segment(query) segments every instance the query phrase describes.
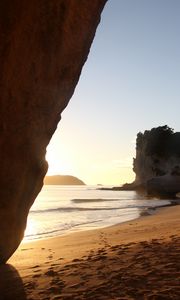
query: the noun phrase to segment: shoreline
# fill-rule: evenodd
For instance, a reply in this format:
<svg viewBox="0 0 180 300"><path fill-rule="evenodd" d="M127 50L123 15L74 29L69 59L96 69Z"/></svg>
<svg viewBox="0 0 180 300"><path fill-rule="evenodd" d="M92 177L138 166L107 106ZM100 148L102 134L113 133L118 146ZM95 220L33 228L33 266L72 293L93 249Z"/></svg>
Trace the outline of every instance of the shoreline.
<svg viewBox="0 0 180 300"><path fill-rule="evenodd" d="M26 298L19 294L17 299L70 299L157 299L166 294L168 298L163 299L179 299L180 292L179 287L176 282L178 271L178 262L180 259L178 250L178 246L180 242L180 228L179 224L180 206L171 206L163 208L157 209L154 215L144 216L134 220L104 228L72 233L65 236L54 237L44 240L22 243L17 251L10 259L8 263L12 265L19 274L19 278L23 292L26 296ZM17 293L18 289L15 287L13 293ZM20 286L19 282L16 286Z"/></svg>
<svg viewBox="0 0 180 300"><path fill-rule="evenodd" d="M45 244L50 244L52 241L52 244L62 240L64 241L69 240L76 240L76 238L81 237L86 239L86 236L93 236L99 233L100 232L105 232L107 231L108 233L117 229L121 230L125 227L131 225L131 226L135 225L142 223L146 222L146 218L151 218L154 216L160 217L164 210L168 209L168 212L171 207L173 208L177 206L179 211L180 209L180 205L178 204L169 204L161 206L153 207L145 209L142 212L142 216L141 214L136 218L130 220L115 224L103 227L78 230L79 231L70 231L61 235L53 236L45 238L33 240L22 241L20 245L16 251L13 255L8 261L8 263L11 263L11 260L15 257L17 252L22 251L30 250L31 250L35 249L31 247L35 247L37 243L38 246L44 243ZM153 210L153 213L149 213L150 210ZM180 211L178 215L180 216ZM129 241L129 236L128 238L128 243Z"/></svg>
<svg viewBox="0 0 180 300"><path fill-rule="evenodd" d="M38 237L33 239L25 238L24 239L22 242L22 243L26 243L44 240L51 238L64 236L78 232L89 231L99 229L99 230L102 229L117 225L123 224L127 222L128 222L141 218L142 216L146 216L151 215L156 212L157 209L165 207L168 207L180 204L180 199L166 199L164 200L170 202L167 204L159 205L152 207L151 206L142 208L136 208L140 211L138 213L134 213L134 217L128 220L126 220L119 222L114 223L110 224L95 226L89 226L90 223L87 223L85 227L84 225L86 224L80 224L69 229L65 230L56 230L54 234L49 233L49 232L44 234L44 237ZM97 222L92 222L93 224ZM137 216L135 215L138 214Z"/></svg>

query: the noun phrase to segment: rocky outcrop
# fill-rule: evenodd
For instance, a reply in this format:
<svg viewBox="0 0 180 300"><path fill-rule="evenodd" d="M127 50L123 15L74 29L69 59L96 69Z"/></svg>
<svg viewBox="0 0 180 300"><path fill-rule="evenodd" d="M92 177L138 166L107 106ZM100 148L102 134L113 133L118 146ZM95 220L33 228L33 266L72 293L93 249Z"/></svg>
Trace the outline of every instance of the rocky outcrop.
<svg viewBox="0 0 180 300"><path fill-rule="evenodd" d="M167 198L174 198L179 191L180 193L180 176L177 175L167 174L163 176L158 176L148 180L146 186L148 194L149 195L156 195Z"/></svg>
<svg viewBox="0 0 180 300"><path fill-rule="evenodd" d="M76 177L69 175L54 175L50 176L46 176L44 179L44 184L47 185L85 185L85 183L83 181Z"/></svg>
<svg viewBox="0 0 180 300"><path fill-rule="evenodd" d="M85 62L100 19L100 14L107 0L83 0L79 1L71 0L36 1L10 0L0 0L0 7L0 124L0 181L1 185L0 192L0 263L5 262L17 248L23 237L29 210L43 184L43 179L47 170L47 163L45 159L46 147L60 119L61 112L65 108L73 93L81 72L82 67Z"/></svg>
<svg viewBox="0 0 180 300"><path fill-rule="evenodd" d="M180 191L180 132L175 133L172 129L165 125L160 127L154 128L150 130L147 130L143 133L138 133L136 143L136 157L134 161L133 169L136 175L135 181L132 185L136 187L142 186L151 194L169 195L173 195L179 191Z"/></svg>

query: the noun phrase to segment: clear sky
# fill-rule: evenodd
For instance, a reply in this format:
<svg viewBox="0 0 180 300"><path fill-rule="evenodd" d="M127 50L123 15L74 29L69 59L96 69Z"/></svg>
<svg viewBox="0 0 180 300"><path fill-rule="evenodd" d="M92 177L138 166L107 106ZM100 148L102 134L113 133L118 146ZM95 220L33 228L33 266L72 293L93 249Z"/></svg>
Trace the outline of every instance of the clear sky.
<svg viewBox="0 0 180 300"><path fill-rule="evenodd" d="M49 163L49 174L70 174L78 177L88 184L119 184L132 181L134 177L132 170L132 164L135 153L135 140L138 132L167 124L176 131L180 131L180 0L109 0L102 14L101 22L99 26L87 61L83 69L79 83L68 106L62 114L62 119L57 130L52 139L47 151L47 159Z"/></svg>

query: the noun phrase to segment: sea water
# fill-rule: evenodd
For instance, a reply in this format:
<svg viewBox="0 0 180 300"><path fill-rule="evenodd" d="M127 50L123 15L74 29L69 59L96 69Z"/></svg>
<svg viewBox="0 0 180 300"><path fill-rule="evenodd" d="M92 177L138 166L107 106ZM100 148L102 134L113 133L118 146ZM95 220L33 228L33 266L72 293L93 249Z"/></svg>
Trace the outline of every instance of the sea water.
<svg viewBox="0 0 180 300"><path fill-rule="evenodd" d="M161 206L167 205L172 202L169 200L147 199L145 196L138 194L134 191L124 191L98 190L96 186L67 186L45 185L31 208L28 218L24 241L40 239L69 233L81 230L86 230L100 228L109 226L131 220L139 217L144 210L151 209Z"/></svg>

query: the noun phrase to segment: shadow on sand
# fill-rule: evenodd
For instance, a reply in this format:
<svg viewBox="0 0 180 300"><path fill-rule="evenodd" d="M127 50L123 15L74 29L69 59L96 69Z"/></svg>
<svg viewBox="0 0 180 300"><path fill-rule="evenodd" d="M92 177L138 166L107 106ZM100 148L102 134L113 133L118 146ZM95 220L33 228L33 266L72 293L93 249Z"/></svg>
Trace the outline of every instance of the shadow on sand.
<svg viewBox="0 0 180 300"><path fill-rule="evenodd" d="M14 267L9 264L3 264L5 265L0 265L0 299L3 300L25 300L27 299L24 288L22 280L18 272Z"/></svg>

